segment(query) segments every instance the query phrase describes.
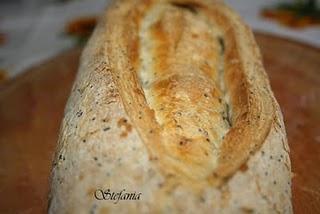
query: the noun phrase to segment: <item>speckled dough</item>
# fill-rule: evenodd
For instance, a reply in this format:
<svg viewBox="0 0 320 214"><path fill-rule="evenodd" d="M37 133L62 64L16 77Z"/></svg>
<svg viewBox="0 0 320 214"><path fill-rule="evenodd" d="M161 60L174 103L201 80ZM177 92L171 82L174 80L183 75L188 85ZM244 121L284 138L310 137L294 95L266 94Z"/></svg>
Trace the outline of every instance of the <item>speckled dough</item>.
<svg viewBox="0 0 320 214"><path fill-rule="evenodd" d="M236 14L220 1L190 0L121 0L113 2L101 20L82 54L80 68L66 108L55 159L53 163L49 201L49 213L292 213L291 198L291 169L286 135L281 112L270 88L268 78L264 70L260 54L251 31ZM94 195L100 191L140 193L137 200L98 200Z"/></svg>

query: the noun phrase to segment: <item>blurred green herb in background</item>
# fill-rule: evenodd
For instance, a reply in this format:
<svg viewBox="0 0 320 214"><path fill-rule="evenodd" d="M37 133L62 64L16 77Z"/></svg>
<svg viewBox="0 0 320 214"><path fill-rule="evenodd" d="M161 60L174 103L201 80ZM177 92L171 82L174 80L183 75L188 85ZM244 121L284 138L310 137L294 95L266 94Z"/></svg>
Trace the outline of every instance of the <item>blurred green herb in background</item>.
<svg viewBox="0 0 320 214"><path fill-rule="evenodd" d="M281 2L274 6L275 7L267 8L263 9L261 14L264 17L276 20L279 23L288 27L299 28L308 27L306 26L316 25L320 24L320 9L318 5L316 0L296 0L289 2Z"/></svg>
<svg viewBox="0 0 320 214"><path fill-rule="evenodd" d="M278 8L278 9L282 10L286 10L294 12L297 16L309 16L320 19L320 9L317 4L317 1L315 0L297 0L292 3L287 3L289 2L283 3L279 3Z"/></svg>

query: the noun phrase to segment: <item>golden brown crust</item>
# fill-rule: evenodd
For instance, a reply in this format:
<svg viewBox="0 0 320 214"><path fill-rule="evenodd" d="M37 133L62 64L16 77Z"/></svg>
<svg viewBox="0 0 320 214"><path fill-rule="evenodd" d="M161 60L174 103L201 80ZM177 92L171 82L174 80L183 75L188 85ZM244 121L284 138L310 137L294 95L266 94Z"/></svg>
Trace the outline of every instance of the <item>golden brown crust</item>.
<svg viewBox="0 0 320 214"><path fill-rule="evenodd" d="M118 32L110 31L109 36L125 35L121 38L111 39L112 43L108 44L110 61L114 77L117 75L121 76L118 82L120 93L133 93L129 95L122 95L124 104L134 123L148 148L157 156L168 156L160 159L160 164L164 165L168 174L175 173L182 171L185 175L193 169L189 175L196 179L195 175L201 179L220 179L231 175L248 159L249 155L257 150L264 141L269 131L274 115L273 102L269 86L263 70L259 53L256 49L251 33L244 26L237 30L233 25L239 24L228 18L225 6L219 3L205 5L200 1L190 1L184 4L175 2L162 2L165 6L158 19L149 27L149 33L154 46L148 57L155 59L147 72L154 72L153 77L147 78L150 82L145 91L139 77L140 67L137 59L142 58L140 53L143 40L138 36L145 14L159 3L142 2L138 4L131 3L130 12L116 11L111 16L119 18ZM222 37L225 49L222 58L224 66L223 77L227 88L226 92L231 98L230 104L222 95L222 88L217 85L218 79L218 66L220 57L219 41ZM231 120L224 111L230 111L222 105L229 105L232 110L232 126L229 130L226 120ZM206 16L204 30L198 26L199 22L192 23L193 20L198 20ZM152 112L144 117L135 116L138 108L142 112ZM211 26L219 32L212 36L206 27ZM147 128L155 130L152 135L142 134ZM199 135L193 134L190 127L203 132ZM200 32L192 36L192 27ZM124 58L124 63L119 63L118 55ZM221 129L215 130L214 124L220 124ZM116 64L122 68L114 68L112 63ZM239 35L246 35L246 42ZM151 16L156 16L158 8ZM241 45L240 40L248 43ZM223 129L228 132L224 137ZM219 158L215 167L215 158ZM168 158L176 160L163 161ZM201 47L201 43L205 43L205 47ZM216 148L220 143L222 148ZM219 143L221 136L224 140ZM170 170L171 164L175 166ZM186 117L180 115L186 113Z"/></svg>
<svg viewBox="0 0 320 214"><path fill-rule="evenodd" d="M279 128L277 124L282 124L281 113L274 98L261 62L260 54L251 32L229 8L217 1L177 1L125 0L114 2L101 22L83 55L79 74L67 108L57 155L58 166L53 169L52 212L64 208L78 210L93 203L92 198L80 197L83 191L78 189L80 184L91 191L96 184L113 186L124 185L141 190L148 198L140 203L123 205L119 210L140 212L143 206L149 212L168 212L172 210L176 212L200 210L204 212L221 211L225 213L248 210L257 210L260 205L263 212L277 211L290 213L291 209L289 184L290 178L290 163L287 152L282 146L287 144L283 125ZM81 153L86 157L103 155L104 152L111 152L113 156L121 159L125 156L126 164L114 168L115 164L111 161L105 162L97 169L89 162L77 159ZM271 179L262 180L261 176L269 169L274 175L276 166L267 162L263 155L280 155L286 159L278 165L287 169L274 176L279 183L276 189L271 190ZM94 129L87 119L91 115L101 116L106 113L110 116L108 134L102 133L100 128ZM130 182L123 177L110 177L104 182L100 171L112 167L117 175L131 174ZM81 181L70 177L62 171L62 166L68 166L75 175L81 175ZM100 140L101 144L85 144L80 146L74 142L85 137L87 142ZM83 175L75 171L80 168L96 175L84 180ZM76 92L80 86L86 88L91 84L97 84L96 93L86 89L80 89L81 95ZM177 201L180 196L191 203L187 204ZM59 160L60 155L69 156L71 160ZM73 115L81 115L86 108L84 119L79 119ZM63 202L65 190L71 197ZM113 207L103 204L109 209L116 211ZM199 197L206 202L202 204L198 201ZM75 204L75 199L79 200L79 208ZM126 147L121 146L120 142L126 142ZM76 197L72 191L80 192ZM288 192L283 195L284 188ZM57 187L62 180L61 187Z"/></svg>

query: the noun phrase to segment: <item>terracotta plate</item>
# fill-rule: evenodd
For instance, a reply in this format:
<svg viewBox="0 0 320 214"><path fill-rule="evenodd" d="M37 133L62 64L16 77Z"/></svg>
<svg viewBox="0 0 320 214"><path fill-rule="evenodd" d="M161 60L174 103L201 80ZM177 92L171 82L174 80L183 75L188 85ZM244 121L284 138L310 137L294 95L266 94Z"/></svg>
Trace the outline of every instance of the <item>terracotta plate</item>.
<svg viewBox="0 0 320 214"><path fill-rule="evenodd" d="M75 75L81 50L73 49L29 70L21 76L0 85L0 213L46 213L48 185L52 157L56 142L65 104ZM266 69L269 74L272 87L283 111L291 150L292 165L294 174L293 183L293 201L295 213L320 213L320 65L320 50L303 44L264 34L256 33L256 37L263 54Z"/></svg>

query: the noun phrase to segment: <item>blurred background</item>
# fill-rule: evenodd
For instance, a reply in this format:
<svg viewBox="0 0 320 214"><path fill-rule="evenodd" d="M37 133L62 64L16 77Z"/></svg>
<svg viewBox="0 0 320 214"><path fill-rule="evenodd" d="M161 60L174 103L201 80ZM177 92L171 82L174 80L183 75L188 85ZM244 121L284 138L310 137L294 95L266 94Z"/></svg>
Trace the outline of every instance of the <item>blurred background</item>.
<svg viewBox="0 0 320 214"><path fill-rule="evenodd" d="M69 95L77 70L82 49L95 26L98 19L110 2L106 0L0 0L0 213L46 213L50 169L65 105ZM270 79L272 88L283 112L290 147L293 173L293 204L295 213L320 213L320 46L320 2L315 0L225 0L227 4L234 8L252 29L262 53L265 67Z"/></svg>
<svg viewBox="0 0 320 214"><path fill-rule="evenodd" d="M0 31L2 39L0 50L0 69L5 70L9 76L16 75L31 65L37 63L73 46L74 42L71 38L65 35L65 26L70 22L80 17L87 16L98 15L102 12L109 2L108 0L0 0ZM319 7L315 6L318 1L302 0L225 0L229 5L238 11L248 24L254 29L258 31L269 32L274 34L291 38L319 47L320 46ZM288 9L278 12L275 8L285 8L286 4ZM265 10L274 8L274 10Z"/></svg>

